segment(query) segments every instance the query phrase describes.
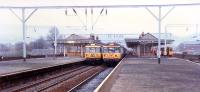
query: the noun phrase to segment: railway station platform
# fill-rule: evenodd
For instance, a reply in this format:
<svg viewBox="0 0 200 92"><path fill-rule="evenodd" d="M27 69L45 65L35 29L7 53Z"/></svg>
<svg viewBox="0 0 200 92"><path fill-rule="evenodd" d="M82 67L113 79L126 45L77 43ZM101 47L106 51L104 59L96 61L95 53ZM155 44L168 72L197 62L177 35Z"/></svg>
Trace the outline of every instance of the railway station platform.
<svg viewBox="0 0 200 92"><path fill-rule="evenodd" d="M200 64L194 63L190 61L176 58L166 58L162 59L161 64L158 64L156 58L138 58L128 57L124 59L123 60L112 72L100 85L95 91L98 92L199 92L200 88Z"/></svg>
<svg viewBox="0 0 200 92"><path fill-rule="evenodd" d="M5 61L1 61L0 64L0 77L9 74L25 71L29 70L33 70L33 69L35 70L47 67L51 67L56 66L67 64L75 62L79 62L84 60L84 58L76 57L57 57L56 59L52 58L41 58L27 59L26 61L20 60Z"/></svg>

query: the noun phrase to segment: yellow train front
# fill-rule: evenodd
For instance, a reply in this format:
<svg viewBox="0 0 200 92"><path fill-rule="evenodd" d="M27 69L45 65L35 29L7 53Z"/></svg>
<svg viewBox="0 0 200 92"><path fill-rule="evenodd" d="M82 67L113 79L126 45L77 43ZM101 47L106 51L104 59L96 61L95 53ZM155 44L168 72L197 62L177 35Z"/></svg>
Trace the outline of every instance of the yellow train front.
<svg viewBox="0 0 200 92"><path fill-rule="evenodd" d="M110 43L108 44L103 46L103 58L104 62L108 65L116 65L125 55L125 49L121 46L118 44L114 43Z"/></svg>
<svg viewBox="0 0 200 92"><path fill-rule="evenodd" d="M85 51L84 58L86 59L85 62L85 63L90 64L99 64L103 63L102 56L102 45L100 44L89 44L85 46Z"/></svg>

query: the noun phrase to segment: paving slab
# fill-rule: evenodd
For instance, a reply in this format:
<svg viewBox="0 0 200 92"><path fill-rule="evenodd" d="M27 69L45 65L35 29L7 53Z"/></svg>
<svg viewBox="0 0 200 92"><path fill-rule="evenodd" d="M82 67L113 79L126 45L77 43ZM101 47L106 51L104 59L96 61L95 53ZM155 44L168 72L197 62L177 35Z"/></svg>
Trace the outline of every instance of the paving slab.
<svg viewBox="0 0 200 92"><path fill-rule="evenodd" d="M20 60L4 61L0 61L0 76L5 74L21 71L29 69L34 69L50 66L58 65L67 64L69 63L83 61L84 59L85 58L77 57L64 57L62 58L60 57L55 59L51 58L39 58L31 59L27 59L27 61Z"/></svg>
<svg viewBox="0 0 200 92"><path fill-rule="evenodd" d="M112 86L110 91L113 92L200 92L200 65L195 63L190 62L186 60L175 58L166 58L162 59L161 64L158 64L156 58L135 58L129 57L122 62L122 66L117 75L117 77Z"/></svg>

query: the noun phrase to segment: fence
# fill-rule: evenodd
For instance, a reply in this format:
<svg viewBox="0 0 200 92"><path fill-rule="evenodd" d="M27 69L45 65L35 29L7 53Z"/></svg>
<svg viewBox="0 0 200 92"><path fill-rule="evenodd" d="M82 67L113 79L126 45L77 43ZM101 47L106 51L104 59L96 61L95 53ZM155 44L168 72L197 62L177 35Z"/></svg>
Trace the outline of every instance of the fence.
<svg viewBox="0 0 200 92"><path fill-rule="evenodd" d="M178 58L186 59L197 62L200 62L200 55L196 55L186 54L175 54L174 56Z"/></svg>

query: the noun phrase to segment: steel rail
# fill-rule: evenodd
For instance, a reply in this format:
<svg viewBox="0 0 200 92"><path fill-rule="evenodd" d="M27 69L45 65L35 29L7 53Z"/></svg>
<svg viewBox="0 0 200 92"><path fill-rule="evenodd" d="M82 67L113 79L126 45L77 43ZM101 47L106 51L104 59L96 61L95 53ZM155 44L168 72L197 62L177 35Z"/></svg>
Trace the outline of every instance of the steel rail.
<svg viewBox="0 0 200 92"><path fill-rule="evenodd" d="M3 92L7 92L5 91L9 92L8 91L16 92L26 90L33 87L40 85L47 82L51 80L53 80L60 77L70 74L76 71L80 71L79 70L88 68L91 69L89 67L85 66L81 66L77 68L76 68L72 70L71 70L61 73L51 76L47 78L42 79L32 82L22 85L7 89L3 90L1 91ZM52 86L52 84L48 86L43 88L37 89L38 90L43 90Z"/></svg>

